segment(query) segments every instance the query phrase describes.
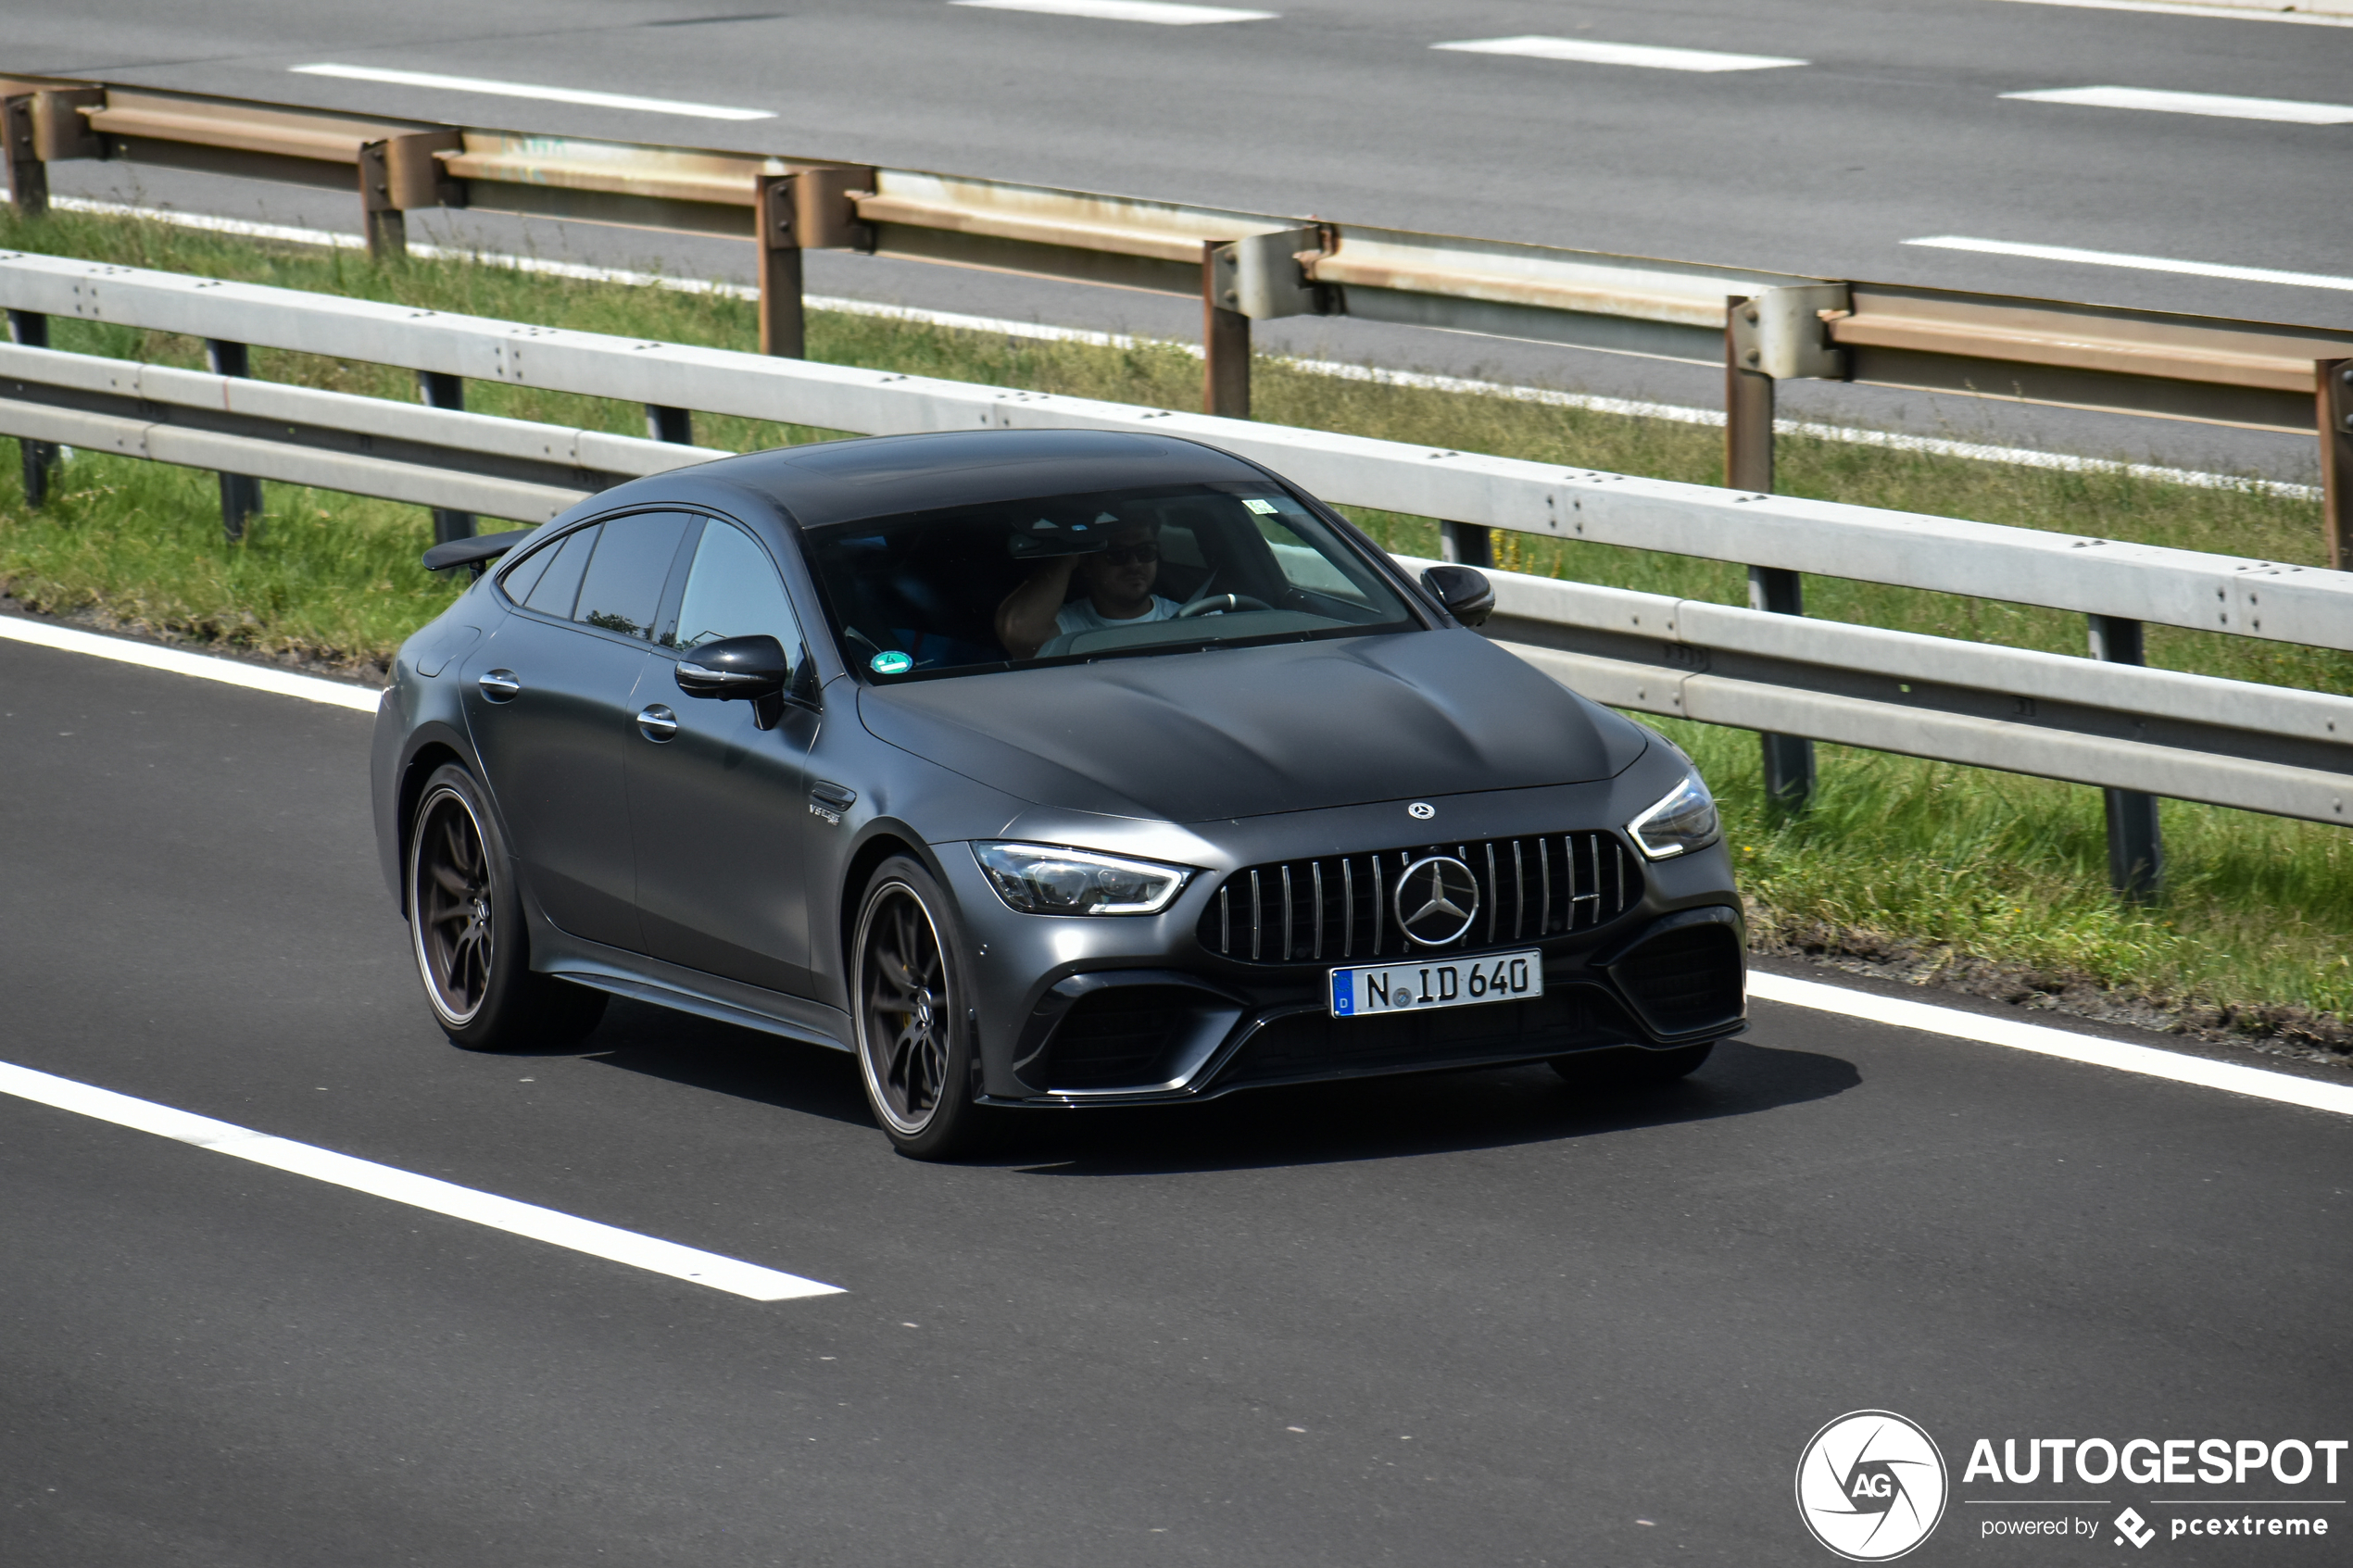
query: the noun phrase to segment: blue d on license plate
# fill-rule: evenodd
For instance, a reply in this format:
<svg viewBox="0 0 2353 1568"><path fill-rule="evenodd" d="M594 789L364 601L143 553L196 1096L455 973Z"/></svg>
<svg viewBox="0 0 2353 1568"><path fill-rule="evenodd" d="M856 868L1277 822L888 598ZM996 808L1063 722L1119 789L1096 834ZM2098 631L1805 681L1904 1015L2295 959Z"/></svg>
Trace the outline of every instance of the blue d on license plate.
<svg viewBox="0 0 2353 1568"><path fill-rule="evenodd" d="M1541 953L1532 949L1498 954L1333 970L1330 973L1330 1013L1337 1017L1362 1016L1521 999L1543 995Z"/></svg>

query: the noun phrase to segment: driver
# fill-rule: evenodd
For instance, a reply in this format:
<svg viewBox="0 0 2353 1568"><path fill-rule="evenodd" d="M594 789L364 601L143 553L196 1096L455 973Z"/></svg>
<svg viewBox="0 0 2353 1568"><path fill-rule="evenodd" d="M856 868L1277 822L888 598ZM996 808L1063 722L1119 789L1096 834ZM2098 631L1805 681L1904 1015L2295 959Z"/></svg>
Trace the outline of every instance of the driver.
<svg viewBox="0 0 2353 1568"><path fill-rule="evenodd" d="M1028 579L1006 596L996 610L995 628L1009 655L1017 659L1031 659L1053 636L1173 619L1182 607L1176 601L1152 592L1160 559L1156 525L1124 522L1113 527L1108 548L1092 554L1058 557L1045 560ZM1069 596L1074 576L1083 596Z"/></svg>

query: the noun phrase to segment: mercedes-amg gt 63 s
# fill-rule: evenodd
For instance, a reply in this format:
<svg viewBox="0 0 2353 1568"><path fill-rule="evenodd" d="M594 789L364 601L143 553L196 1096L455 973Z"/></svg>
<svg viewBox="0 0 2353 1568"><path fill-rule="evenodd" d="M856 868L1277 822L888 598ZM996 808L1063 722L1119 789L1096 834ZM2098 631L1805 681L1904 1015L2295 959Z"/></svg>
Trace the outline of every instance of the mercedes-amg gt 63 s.
<svg viewBox="0 0 2353 1568"><path fill-rule="evenodd" d="M1744 1024L1744 929L1714 803L1686 756L1657 734L1566 689L1476 631L1494 601L1488 580L1465 566L1408 572L1336 512L1255 464L1197 443L1135 433L977 432L841 441L733 458L617 486L536 529L436 546L426 564L477 571L470 590L402 648L379 711L371 770L381 856L435 1022L460 1047L560 1046L593 1030L610 995L633 997L854 1053L877 1122L906 1154L945 1158L1011 1110L1198 1101L1247 1086L1547 1060L1572 1076L1672 1078Z"/></svg>

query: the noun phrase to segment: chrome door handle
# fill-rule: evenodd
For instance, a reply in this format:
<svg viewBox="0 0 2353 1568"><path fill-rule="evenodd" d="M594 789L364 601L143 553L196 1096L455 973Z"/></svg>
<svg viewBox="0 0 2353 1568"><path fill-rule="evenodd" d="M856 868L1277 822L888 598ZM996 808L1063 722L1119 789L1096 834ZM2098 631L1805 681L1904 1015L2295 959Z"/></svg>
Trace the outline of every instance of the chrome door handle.
<svg viewBox="0 0 2353 1568"><path fill-rule="evenodd" d="M522 688L519 680L510 670L494 669L484 673L478 679L478 685L489 701L505 702L518 696Z"/></svg>
<svg viewBox="0 0 2353 1568"><path fill-rule="evenodd" d="M675 713L664 705L653 704L648 706L637 714L635 721L642 734L648 740L658 744L665 743L674 737L679 727Z"/></svg>

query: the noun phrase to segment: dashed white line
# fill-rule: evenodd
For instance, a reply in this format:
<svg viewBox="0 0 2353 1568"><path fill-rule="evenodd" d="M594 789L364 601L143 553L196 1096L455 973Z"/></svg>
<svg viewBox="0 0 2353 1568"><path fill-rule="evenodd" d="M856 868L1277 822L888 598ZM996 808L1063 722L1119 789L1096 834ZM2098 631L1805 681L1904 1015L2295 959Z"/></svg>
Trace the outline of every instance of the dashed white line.
<svg viewBox="0 0 2353 1568"><path fill-rule="evenodd" d="M2072 247L2016 243L1957 235L1939 235L1904 240L1904 245L2027 258L2106 266L2291 286L2353 291L2353 277L2201 262Z"/></svg>
<svg viewBox="0 0 2353 1568"><path fill-rule="evenodd" d="M1799 58L1600 42L1542 35L1518 35L1510 37L1442 43L1429 46L1437 50L1513 56L1566 61L1696 72L1723 72L1800 67L1810 63Z"/></svg>
<svg viewBox="0 0 2353 1568"><path fill-rule="evenodd" d="M2016 2L2082 8L2118 10L2200 18L2345 27L2353 25L2353 15L2319 13L2232 5L2207 5L2162 0L2018 0Z"/></svg>
<svg viewBox="0 0 2353 1568"><path fill-rule="evenodd" d="M1970 1040L2344 1115L2353 1115L2353 1085L2336 1085L2050 1027L1867 993L1814 981L1751 971L1749 995L1768 1001L1813 1009L1904 1029Z"/></svg>
<svg viewBox="0 0 2353 1568"><path fill-rule="evenodd" d="M105 659L164 671L371 713L377 711L382 695L377 690L216 657L94 633L14 616L0 616L0 638Z"/></svg>
<svg viewBox="0 0 2353 1568"><path fill-rule="evenodd" d="M757 1300L780 1300L844 1293L839 1287L245 1128L14 1064L0 1063L0 1092L394 1201Z"/></svg>
<svg viewBox="0 0 2353 1568"><path fill-rule="evenodd" d="M1162 0L950 0L950 4L965 7L1017 11L1096 19L1116 20L1172 26L1205 25L1275 19L1277 12L1201 5L1166 3Z"/></svg>
<svg viewBox="0 0 2353 1568"><path fill-rule="evenodd" d="M740 121L774 118L774 112L632 95L434 73L333 63L318 63L287 68L294 73L355 81L723 120Z"/></svg>
<svg viewBox="0 0 2353 1568"><path fill-rule="evenodd" d="M2316 125L2353 123L2353 106L2225 95L2108 85L2021 92L2000 94L2007 99L2090 107Z"/></svg>

